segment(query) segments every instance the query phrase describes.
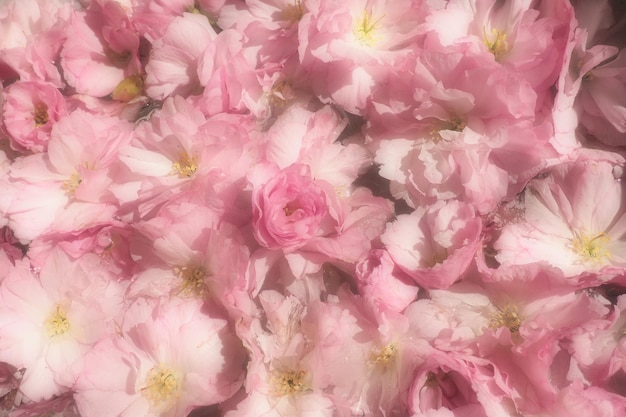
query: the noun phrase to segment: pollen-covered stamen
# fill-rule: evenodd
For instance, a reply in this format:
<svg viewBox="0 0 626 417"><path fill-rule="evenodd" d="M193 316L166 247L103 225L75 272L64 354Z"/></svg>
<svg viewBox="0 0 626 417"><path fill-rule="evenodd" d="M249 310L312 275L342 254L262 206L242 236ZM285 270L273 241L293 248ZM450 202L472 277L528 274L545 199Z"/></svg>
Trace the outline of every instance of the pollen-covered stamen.
<svg viewBox="0 0 626 417"><path fill-rule="evenodd" d="M67 332L70 328L70 324L67 318L67 315L65 311L61 306L57 305L54 311L50 315L44 324L47 331L48 335L52 337L61 335Z"/></svg>
<svg viewBox="0 0 626 417"><path fill-rule="evenodd" d="M371 12L366 10L353 28L353 34L357 41L366 46L375 46L381 38L378 31L379 22L383 19L384 15L374 21Z"/></svg>
<svg viewBox="0 0 626 417"><path fill-rule="evenodd" d="M284 369L277 369L272 372L270 376L271 393L275 396L280 397L287 395L294 394L305 390L304 378L306 374L306 372L302 370Z"/></svg>
<svg viewBox="0 0 626 417"><path fill-rule="evenodd" d="M153 405L158 406L177 398L180 390L180 383L179 378L176 373L169 369L160 365L152 368L147 375L145 385L141 390L142 393Z"/></svg>
<svg viewBox="0 0 626 417"><path fill-rule="evenodd" d="M48 110L48 106L43 103L37 103L34 107L33 119L35 123L36 128L39 128L46 124L49 120Z"/></svg>
<svg viewBox="0 0 626 417"><path fill-rule="evenodd" d="M483 42L487 47L487 48L494 56L497 61L505 54L509 51L509 46L507 40L507 36L504 32L494 28L488 33L484 27L483 30Z"/></svg>
<svg viewBox="0 0 626 417"><path fill-rule="evenodd" d="M295 23L299 21L303 16L305 12L305 9L303 5L302 0L295 0L294 4L288 4L282 11L282 19L291 23Z"/></svg>
<svg viewBox="0 0 626 417"><path fill-rule="evenodd" d="M380 366L384 368L394 362L397 356L398 351L397 344L391 343L382 348L373 350L370 356L370 362L376 366Z"/></svg>
<svg viewBox="0 0 626 417"><path fill-rule="evenodd" d="M179 293L187 295L193 295L198 296L203 294L206 288L205 280L207 276L206 269L202 266L195 266L192 265L188 266L178 267L174 268L174 273L180 278L182 282L180 286Z"/></svg>
<svg viewBox="0 0 626 417"><path fill-rule="evenodd" d="M504 327L508 328L512 334L514 333L518 333L522 322L521 318L519 314L517 306L509 304L506 304L505 306L496 310L491 316L489 323L489 327L495 330Z"/></svg>
<svg viewBox="0 0 626 417"><path fill-rule="evenodd" d="M76 190L80 185L82 183L82 179L78 173L73 173L68 180L64 181L62 185L62 189L65 190L66 194L70 196L72 196L75 194Z"/></svg>
<svg viewBox="0 0 626 417"><path fill-rule="evenodd" d="M172 166L172 170L173 174L177 174L181 178L189 178L195 174L198 169L198 159L196 155L191 156L185 152L181 152L178 159Z"/></svg>
<svg viewBox="0 0 626 417"><path fill-rule="evenodd" d="M610 252L608 247L610 242L610 237L603 232L596 234L578 234L572 241L572 247L574 251L581 259L581 260L586 262L601 263L605 262L610 256Z"/></svg>

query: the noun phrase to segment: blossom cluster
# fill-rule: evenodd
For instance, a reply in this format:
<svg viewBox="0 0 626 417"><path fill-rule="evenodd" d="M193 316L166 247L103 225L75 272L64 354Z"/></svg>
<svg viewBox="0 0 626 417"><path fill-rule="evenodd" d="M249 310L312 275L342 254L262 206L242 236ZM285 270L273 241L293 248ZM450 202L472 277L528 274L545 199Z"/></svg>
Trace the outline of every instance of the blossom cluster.
<svg viewBox="0 0 626 417"><path fill-rule="evenodd" d="M9 0L0 3L0 415L87 417L513 417L626 416L626 7L613 0Z"/></svg>

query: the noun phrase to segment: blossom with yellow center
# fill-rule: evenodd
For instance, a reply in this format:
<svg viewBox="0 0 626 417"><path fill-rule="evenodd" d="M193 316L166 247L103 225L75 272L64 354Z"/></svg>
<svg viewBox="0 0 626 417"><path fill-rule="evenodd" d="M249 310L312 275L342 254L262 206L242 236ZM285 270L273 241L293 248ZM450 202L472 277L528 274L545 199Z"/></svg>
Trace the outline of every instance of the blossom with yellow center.
<svg viewBox="0 0 626 417"><path fill-rule="evenodd" d="M293 394L304 391L305 389L304 379L306 372L302 370L286 369L277 369L272 372L270 376L271 394L277 397Z"/></svg>
<svg viewBox="0 0 626 417"><path fill-rule="evenodd" d="M75 173L72 174L68 180L64 181L61 187L64 190L68 196L72 196L75 194L76 190L80 185L82 183L82 179L79 174L75 172Z"/></svg>
<svg viewBox="0 0 626 417"><path fill-rule="evenodd" d="M58 304L55 309L44 323L47 332L50 337L59 336L65 334L70 328L70 324L67 318L67 315L64 309Z"/></svg>
<svg viewBox="0 0 626 417"><path fill-rule="evenodd" d="M159 365L154 367L148 372L145 385L141 390L142 394L155 406L159 406L177 398L180 390L180 379L173 370Z"/></svg>
<svg viewBox="0 0 626 417"><path fill-rule="evenodd" d="M384 16L374 20L370 11L365 11L361 17L353 28L353 34L357 41L363 45L372 47L376 45L380 39L380 34L378 33L379 23Z"/></svg>
<svg viewBox="0 0 626 417"><path fill-rule="evenodd" d="M509 46L507 41L507 37L506 33L495 28L488 32L483 28L483 42L487 47L487 48L494 56L497 61L505 54L509 51Z"/></svg>
<svg viewBox="0 0 626 417"><path fill-rule="evenodd" d="M184 295L201 296L206 289L205 280L207 273L206 269L202 266L197 266L189 265L191 266L174 267L174 272L182 281L178 293Z"/></svg>
<svg viewBox="0 0 626 417"><path fill-rule="evenodd" d="M581 261L599 264L605 263L610 257L610 252L608 246L610 242L610 237L603 232L596 234L577 234L572 241L572 247L575 253L580 257Z"/></svg>
<svg viewBox="0 0 626 417"><path fill-rule="evenodd" d="M397 356L398 350L397 344L391 342L382 348L373 350L370 356L370 362L374 365L379 366L385 368L391 364L395 360Z"/></svg>
<svg viewBox="0 0 626 417"><path fill-rule="evenodd" d="M187 152L181 152L178 159L172 166L172 173L177 175L181 178L190 178L197 172L198 168L198 157L195 155L190 156Z"/></svg>
<svg viewBox="0 0 626 417"><path fill-rule="evenodd" d="M519 314L517 306L509 304L506 304L505 306L496 310L491 316L489 323L489 327L495 330L504 327L508 328L512 334L518 333L522 322L521 318Z"/></svg>

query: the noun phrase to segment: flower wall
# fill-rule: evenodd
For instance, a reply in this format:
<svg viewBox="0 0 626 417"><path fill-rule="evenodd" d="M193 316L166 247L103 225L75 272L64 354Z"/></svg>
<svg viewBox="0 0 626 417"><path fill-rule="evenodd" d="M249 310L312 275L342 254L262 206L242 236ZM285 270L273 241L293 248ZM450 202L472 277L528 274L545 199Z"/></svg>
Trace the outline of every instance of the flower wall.
<svg viewBox="0 0 626 417"><path fill-rule="evenodd" d="M5 0L0 9L0 415L88 417L512 417L626 416L626 6L615 0L105 0Z"/></svg>

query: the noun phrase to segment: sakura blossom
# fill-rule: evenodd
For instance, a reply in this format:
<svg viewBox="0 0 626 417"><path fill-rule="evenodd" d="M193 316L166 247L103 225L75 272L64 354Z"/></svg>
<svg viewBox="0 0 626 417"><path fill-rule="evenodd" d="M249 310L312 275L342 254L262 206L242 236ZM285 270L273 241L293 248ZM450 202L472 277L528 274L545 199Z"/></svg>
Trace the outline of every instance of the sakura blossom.
<svg viewBox="0 0 626 417"><path fill-rule="evenodd" d="M0 0L0 417L467 417L626 416L626 146L625 58L626 8L617 0L545 0Z"/></svg>

